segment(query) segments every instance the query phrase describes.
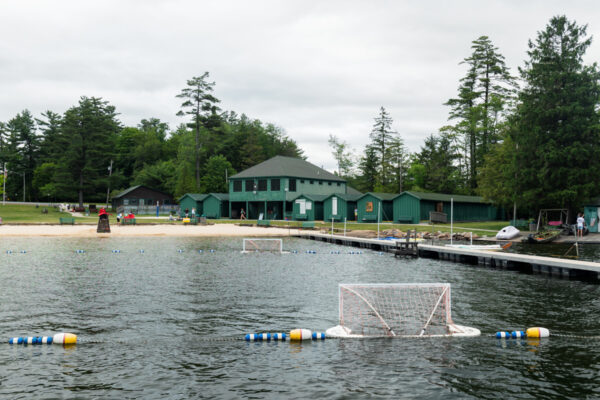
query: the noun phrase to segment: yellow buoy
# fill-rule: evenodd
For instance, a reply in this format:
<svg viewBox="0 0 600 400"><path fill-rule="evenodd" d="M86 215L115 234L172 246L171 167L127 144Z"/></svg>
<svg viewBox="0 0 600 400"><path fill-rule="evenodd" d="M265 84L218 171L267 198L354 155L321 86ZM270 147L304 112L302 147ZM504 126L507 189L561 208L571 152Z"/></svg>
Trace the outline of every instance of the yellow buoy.
<svg viewBox="0 0 600 400"><path fill-rule="evenodd" d="M312 340L312 333L310 330L306 329L295 329L290 331L289 337L291 341Z"/></svg>
<svg viewBox="0 0 600 400"><path fill-rule="evenodd" d="M526 332L526 336L529 338L542 338L549 337L549 331L547 328L539 327L531 327L533 328L528 328Z"/></svg>
<svg viewBox="0 0 600 400"><path fill-rule="evenodd" d="M72 344L76 344L77 342L77 337L75 334L69 333L59 333L54 335L53 339L53 343L56 344L66 344L64 345Z"/></svg>

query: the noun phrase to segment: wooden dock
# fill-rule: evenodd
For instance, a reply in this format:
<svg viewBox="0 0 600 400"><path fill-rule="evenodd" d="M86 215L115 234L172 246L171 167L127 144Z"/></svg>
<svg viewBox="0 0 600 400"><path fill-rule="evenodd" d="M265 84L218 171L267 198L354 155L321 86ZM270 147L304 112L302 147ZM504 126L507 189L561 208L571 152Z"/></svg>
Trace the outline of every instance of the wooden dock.
<svg viewBox="0 0 600 400"><path fill-rule="evenodd" d="M529 274L542 274L555 277L580 280L600 282L600 263L585 261L511 253L500 251L474 250L462 248L454 248L443 246L414 242L418 257L430 258L486 267L503 269L516 271ZM406 240L387 240L360 238L347 236L326 234L314 232L299 232L299 237L336 244L364 248L397 254L399 244Z"/></svg>

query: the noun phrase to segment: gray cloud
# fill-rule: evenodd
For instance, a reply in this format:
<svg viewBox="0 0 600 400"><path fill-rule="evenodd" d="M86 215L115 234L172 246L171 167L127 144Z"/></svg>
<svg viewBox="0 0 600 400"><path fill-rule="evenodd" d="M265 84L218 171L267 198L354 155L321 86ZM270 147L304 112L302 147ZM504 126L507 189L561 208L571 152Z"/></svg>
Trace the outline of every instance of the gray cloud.
<svg viewBox="0 0 600 400"><path fill-rule="evenodd" d="M143 118L158 117L175 127L184 120L175 116L180 104L176 96L189 78L209 70L223 109L231 110L281 126L304 149L310 161L329 169L336 167L327 145L328 134L334 134L361 153L380 105L386 107L394 119L394 126L411 150L418 150L424 138L447 123L448 109L442 104L455 95L459 80L466 72L459 62L471 53L471 41L482 35L488 35L504 56L513 74L526 57L527 40L535 37L553 15L564 14L581 24L590 23L588 33L597 36L600 24L594 26L598 12L594 1L577 1L567 4L557 1L516 2L434 1L423 4L389 1L362 2L358 1L303 2L255 1L204 2L190 1L108 1L92 3L71 0L58 2L5 0L0 6L0 88L0 120L6 121L26 107L36 115L47 109L60 112L75 104L80 96L100 96L115 105L124 124L135 125ZM587 62L598 60L600 46L593 44L587 55Z"/></svg>

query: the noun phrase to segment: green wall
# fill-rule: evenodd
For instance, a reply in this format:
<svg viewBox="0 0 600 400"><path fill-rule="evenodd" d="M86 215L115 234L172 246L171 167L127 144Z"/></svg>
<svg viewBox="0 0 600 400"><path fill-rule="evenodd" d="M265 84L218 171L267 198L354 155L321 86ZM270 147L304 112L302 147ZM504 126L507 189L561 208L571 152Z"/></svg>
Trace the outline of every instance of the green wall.
<svg viewBox="0 0 600 400"><path fill-rule="evenodd" d="M420 200L408 194L402 194L394 199L393 204L393 208L394 222L397 222L406 219L406 217L411 217L411 223L416 224L420 222L421 216L421 207Z"/></svg>
<svg viewBox="0 0 600 400"><path fill-rule="evenodd" d="M183 213L186 208L189 209L189 213L191 214L192 208L196 208L196 215L202 215L203 211L202 204L203 206L203 202L198 202L191 197L189 196L185 196L180 202L180 212Z"/></svg>
<svg viewBox="0 0 600 400"><path fill-rule="evenodd" d="M221 200L211 195L206 198L203 202L203 213L206 218L212 218L216 219L229 217L229 202Z"/></svg>
<svg viewBox="0 0 600 400"><path fill-rule="evenodd" d="M293 209L292 218L295 220L307 220L305 221L323 220L324 213L323 215L324 206L322 201L315 201L305 196L301 196L293 201ZM310 203L310 210L307 206L305 209L305 213L303 214L300 213L300 205L297 200L304 200L305 204Z"/></svg>
<svg viewBox="0 0 600 400"><path fill-rule="evenodd" d="M301 194L305 194L326 195L346 192L346 183L342 182L338 182L326 181L321 181L320 185L317 180L313 180L314 184L311 184L309 179L296 178L296 191L286 191L285 188L289 188L289 178L285 177L275 177L267 177L267 191L245 191L246 187L245 181L250 180L258 186L258 178L248 179L231 179L229 183L229 199L234 202L251 201L278 201L291 200ZM280 179L280 190L276 191L271 191L271 179ZM242 192L233 192L234 181L242 181Z"/></svg>
<svg viewBox="0 0 600 400"><path fill-rule="evenodd" d="M376 197L370 194L368 194L358 199L357 203L358 213L358 222L377 222L378 218L377 214L380 206L381 208L381 221L391 221L393 218L393 205L392 201L381 201ZM371 212L367 211L366 207L368 202L373 202L373 208Z"/></svg>

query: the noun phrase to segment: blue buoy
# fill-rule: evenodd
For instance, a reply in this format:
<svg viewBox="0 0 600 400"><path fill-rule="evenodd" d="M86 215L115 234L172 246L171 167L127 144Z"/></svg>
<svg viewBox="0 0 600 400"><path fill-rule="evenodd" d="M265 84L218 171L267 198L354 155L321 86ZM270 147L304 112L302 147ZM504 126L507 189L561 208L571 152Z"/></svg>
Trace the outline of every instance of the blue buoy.
<svg viewBox="0 0 600 400"><path fill-rule="evenodd" d="M11 254L14 252L11 250L7 250L6 252L7 254Z"/></svg>
<svg viewBox="0 0 600 400"><path fill-rule="evenodd" d="M326 338L326 336L324 332L313 332L312 335L312 340L325 340Z"/></svg>
<svg viewBox="0 0 600 400"><path fill-rule="evenodd" d="M85 250L79 249L78 250L77 248L76 253L81 254L85 253Z"/></svg>
<svg viewBox="0 0 600 400"><path fill-rule="evenodd" d="M122 251L115 249L114 250L113 248L112 253L119 253Z"/></svg>
<svg viewBox="0 0 600 400"><path fill-rule="evenodd" d="M286 339L286 334L284 333L255 333L253 334L246 334L244 338L245 341L272 341L270 340L277 341L285 341Z"/></svg>
<svg viewBox="0 0 600 400"><path fill-rule="evenodd" d="M502 331L496 333L496 338L511 338L511 334L510 332Z"/></svg>
<svg viewBox="0 0 600 400"><path fill-rule="evenodd" d="M177 249L178 253L183 253L184 252L183 249L178 249L178 251Z"/></svg>
<svg viewBox="0 0 600 400"><path fill-rule="evenodd" d="M21 250L20 252L21 254L25 254L27 252L25 250Z"/></svg>
<svg viewBox="0 0 600 400"><path fill-rule="evenodd" d="M49 336L50 337L44 337L40 336L38 337L18 337L10 338L8 342L12 345L15 344L21 344L25 345L32 344L30 345L47 344L52 344L53 342L53 337Z"/></svg>
<svg viewBox="0 0 600 400"><path fill-rule="evenodd" d="M512 338L522 338L526 337L526 333L523 331L513 331L511 334Z"/></svg>
<svg viewBox="0 0 600 400"><path fill-rule="evenodd" d="M216 251L214 249L210 249L209 251L210 253L214 253Z"/></svg>
<svg viewBox="0 0 600 400"><path fill-rule="evenodd" d="M140 253L144 253L145 252L144 249L140 249L139 251Z"/></svg>
<svg viewBox="0 0 600 400"><path fill-rule="evenodd" d="M197 251L199 252L197 253L203 253L203 250L201 249Z"/></svg>

